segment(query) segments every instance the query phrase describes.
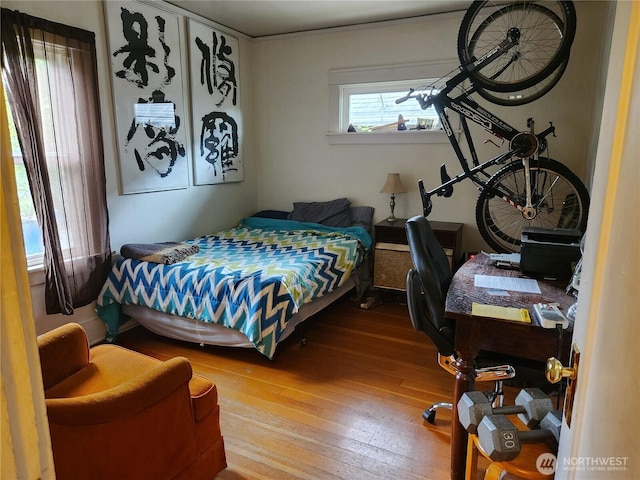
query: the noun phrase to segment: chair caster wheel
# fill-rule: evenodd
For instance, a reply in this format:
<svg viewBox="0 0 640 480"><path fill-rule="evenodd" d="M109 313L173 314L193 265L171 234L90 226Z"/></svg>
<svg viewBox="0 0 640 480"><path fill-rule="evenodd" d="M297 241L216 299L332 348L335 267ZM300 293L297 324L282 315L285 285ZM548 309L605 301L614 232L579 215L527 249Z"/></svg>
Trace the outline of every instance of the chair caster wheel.
<svg viewBox="0 0 640 480"><path fill-rule="evenodd" d="M423 412L422 416L424 420L431 424L435 424L435 419L436 411L432 409L428 409Z"/></svg>

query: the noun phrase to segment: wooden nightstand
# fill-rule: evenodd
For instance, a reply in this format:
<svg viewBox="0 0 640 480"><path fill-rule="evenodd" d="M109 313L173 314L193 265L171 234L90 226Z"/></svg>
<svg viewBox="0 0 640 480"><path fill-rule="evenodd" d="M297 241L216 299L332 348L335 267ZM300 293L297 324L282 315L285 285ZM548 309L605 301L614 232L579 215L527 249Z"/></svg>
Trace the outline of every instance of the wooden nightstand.
<svg viewBox="0 0 640 480"><path fill-rule="evenodd" d="M378 288L406 291L406 275L412 264L405 228L406 219L400 219L392 223L384 220L374 225L374 237L375 241L374 256L374 271L373 286ZM445 249L453 270L457 265L457 261L461 258L462 223L441 222L431 221L430 223L436 237Z"/></svg>

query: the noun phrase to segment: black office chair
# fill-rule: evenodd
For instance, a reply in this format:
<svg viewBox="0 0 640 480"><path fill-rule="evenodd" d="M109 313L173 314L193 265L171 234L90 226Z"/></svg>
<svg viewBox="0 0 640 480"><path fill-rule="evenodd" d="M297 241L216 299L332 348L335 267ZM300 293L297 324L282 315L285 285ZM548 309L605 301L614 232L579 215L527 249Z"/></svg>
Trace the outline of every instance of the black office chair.
<svg viewBox="0 0 640 480"><path fill-rule="evenodd" d="M456 376L454 341L455 333L455 321L445 318L445 299L452 277L450 265L443 248L435 236L427 219L422 216L414 216L406 222L406 231L414 268L409 270L407 277L407 301L411 321L415 330L424 332L436 345L438 352L438 362L441 367ZM480 357L475 360L478 365L486 365L475 370L475 378L477 382L495 381L495 389L487 395L495 406L501 406L503 398L502 381L515 377L515 369L510 365L493 366L489 358ZM445 402L437 402L423 412L423 418L430 423L435 423L436 409L441 408L451 409L453 404Z"/></svg>

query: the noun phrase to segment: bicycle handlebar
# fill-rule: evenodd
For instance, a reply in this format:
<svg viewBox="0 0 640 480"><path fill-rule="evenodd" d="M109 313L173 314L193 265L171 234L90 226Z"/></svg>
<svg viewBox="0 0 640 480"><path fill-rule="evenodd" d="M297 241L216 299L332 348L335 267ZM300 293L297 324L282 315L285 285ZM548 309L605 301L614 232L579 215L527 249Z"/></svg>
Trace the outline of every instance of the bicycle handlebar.
<svg viewBox="0 0 640 480"><path fill-rule="evenodd" d="M403 97L400 98L395 100L395 103L398 104L402 103L411 98L414 91L413 87L412 89L411 87L409 90L409 93Z"/></svg>
<svg viewBox="0 0 640 480"><path fill-rule="evenodd" d="M414 89L410 89L409 93L403 97L396 99L394 103L398 104L402 103L410 99L416 99L420 105L423 110L425 110L433 105L432 95L418 94L413 95Z"/></svg>

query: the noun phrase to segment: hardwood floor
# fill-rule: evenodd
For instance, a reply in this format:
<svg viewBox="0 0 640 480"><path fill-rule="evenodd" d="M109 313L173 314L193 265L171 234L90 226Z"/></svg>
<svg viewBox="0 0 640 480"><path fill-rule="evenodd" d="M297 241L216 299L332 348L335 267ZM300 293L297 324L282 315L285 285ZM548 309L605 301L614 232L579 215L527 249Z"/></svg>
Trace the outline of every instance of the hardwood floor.
<svg viewBox="0 0 640 480"><path fill-rule="evenodd" d="M189 359L194 371L213 380L217 385L221 410L221 427L225 442L228 468L217 476L218 480L264 479L273 480L302 479L394 480L427 479L441 480L449 477L450 412L441 410L437 413L436 425L428 424L421 419L421 412L433 402L449 400L453 387L453 378L436 364L436 349L424 334L412 330L405 305L385 304L370 310L356 309L349 300L342 300L308 321L306 346L291 338L280 345L275 359L270 361L255 350L200 346L163 338L138 327L119 336L119 344L161 359L184 355Z"/></svg>

